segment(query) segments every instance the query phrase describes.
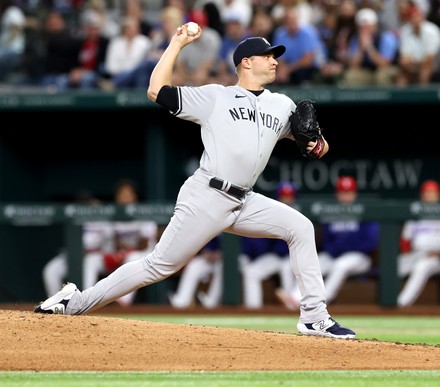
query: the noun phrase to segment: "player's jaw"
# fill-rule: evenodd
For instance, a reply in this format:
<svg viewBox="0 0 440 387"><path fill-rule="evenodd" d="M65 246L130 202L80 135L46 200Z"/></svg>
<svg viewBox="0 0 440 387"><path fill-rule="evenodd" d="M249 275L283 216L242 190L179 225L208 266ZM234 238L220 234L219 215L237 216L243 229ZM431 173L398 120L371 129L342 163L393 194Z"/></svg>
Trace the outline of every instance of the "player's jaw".
<svg viewBox="0 0 440 387"><path fill-rule="evenodd" d="M270 83L274 81L276 77L276 72L278 64L278 62L274 57L273 55L269 55L268 60L268 64L269 68L268 73L270 80L266 83Z"/></svg>
<svg viewBox="0 0 440 387"><path fill-rule="evenodd" d="M267 81L264 83L272 83L275 79L277 74L277 70L278 62L274 59L276 58L271 57L269 61L266 63L265 74Z"/></svg>
<svg viewBox="0 0 440 387"><path fill-rule="evenodd" d="M266 69L263 71L261 71L257 73L254 73L255 77L255 79L260 85L264 87L264 85L272 83L275 80L276 76L276 70L274 69Z"/></svg>
<svg viewBox="0 0 440 387"><path fill-rule="evenodd" d="M271 64L268 70L268 74L267 72L268 79L267 83L271 83L275 81L276 77L277 64L273 64L272 66Z"/></svg>

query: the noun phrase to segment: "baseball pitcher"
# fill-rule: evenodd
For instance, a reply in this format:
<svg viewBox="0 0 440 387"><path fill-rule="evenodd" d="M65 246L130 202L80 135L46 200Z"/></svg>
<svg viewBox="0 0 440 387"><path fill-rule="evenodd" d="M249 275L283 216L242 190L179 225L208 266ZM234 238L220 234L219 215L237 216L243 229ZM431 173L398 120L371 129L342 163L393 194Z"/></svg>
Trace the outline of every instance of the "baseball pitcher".
<svg viewBox="0 0 440 387"><path fill-rule="evenodd" d="M201 36L202 28L193 36L187 35L186 24L179 27L152 73L147 96L177 117L200 125L204 148L199 167L183 184L178 195L173 216L153 251L137 261L125 264L90 288L80 291L72 282L34 309L40 313L60 313L75 315L93 311L132 291L165 279L180 269L208 242L223 231L241 236L282 239L289 245L290 260L302 294L299 322L296 326L301 334L345 339L354 338L355 332L337 323L328 312L325 297L324 284L319 265L312 222L297 210L276 200L254 192L252 188L265 167L277 142L285 138L296 141L305 157L313 159L322 157L328 150L328 145L321 134L312 103L304 103L297 114L296 104L285 95L271 92L264 87L275 80L279 56L285 52L285 45L272 46L264 37L250 37L238 44L233 54L238 80L236 85L227 87L217 84L210 84L198 87L172 85L173 68L181 50Z"/></svg>

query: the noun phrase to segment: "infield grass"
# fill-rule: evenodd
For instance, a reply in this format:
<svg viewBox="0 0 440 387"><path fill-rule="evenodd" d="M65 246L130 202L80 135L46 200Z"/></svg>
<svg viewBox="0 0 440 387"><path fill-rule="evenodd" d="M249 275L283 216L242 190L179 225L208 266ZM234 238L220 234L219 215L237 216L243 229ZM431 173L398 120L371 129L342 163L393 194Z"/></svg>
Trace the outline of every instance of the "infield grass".
<svg viewBox="0 0 440 387"><path fill-rule="evenodd" d="M222 387L263 386L326 387L330 386L343 387L383 387L440 387L440 371L401 370L333 371L270 371L193 372L24 372L0 372L0 386L21 387L127 387L137 386L180 387ZM439 317L414 316L335 316L338 322L355 330L359 339L366 339L404 343L416 343L432 345L440 345L440 321ZM111 317L175 323L236 328L289 333L297 333L296 328L297 316L283 316L215 315L211 316L195 315L115 315Z"/></svg>

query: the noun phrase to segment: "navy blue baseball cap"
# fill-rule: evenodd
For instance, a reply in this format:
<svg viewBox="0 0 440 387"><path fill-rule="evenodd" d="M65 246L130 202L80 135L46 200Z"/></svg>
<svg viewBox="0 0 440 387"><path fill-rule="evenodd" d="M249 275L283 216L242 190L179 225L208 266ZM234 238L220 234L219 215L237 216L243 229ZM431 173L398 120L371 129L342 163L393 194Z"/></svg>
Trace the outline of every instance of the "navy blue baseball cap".
<svg viewBox="0 0 440 387"><path fill-rule="evenodd" d="M249 37L240 42L235 49L233 55L233 60L236 67L240 64L243 58L248 58L255 55L263 55L272 52L275 58L277 58L282 55L286 51L286 47L283 45L270 46L272 45L263 37Z"/></svg>

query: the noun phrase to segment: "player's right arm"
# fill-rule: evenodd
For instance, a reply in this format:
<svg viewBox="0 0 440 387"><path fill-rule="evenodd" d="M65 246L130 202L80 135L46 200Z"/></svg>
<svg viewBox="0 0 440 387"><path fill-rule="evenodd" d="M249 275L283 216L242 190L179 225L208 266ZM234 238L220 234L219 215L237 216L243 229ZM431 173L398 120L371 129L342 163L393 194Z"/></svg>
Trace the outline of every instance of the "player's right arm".
<svg viewBox="0 0 440 387"><path fill-rule="evenodd" d="M151 75L149 87L147 93L148 98L154 102L156 102L158 94L163 86L168 86L172 85L172 76L175 63L178 56L183 47L195 40L199 38L201 34L201 29L195 36L188 36L186 30L186 25L178 28L176 32L171 39L170 43L164 52L162 56L156 65Z"/></svg>

